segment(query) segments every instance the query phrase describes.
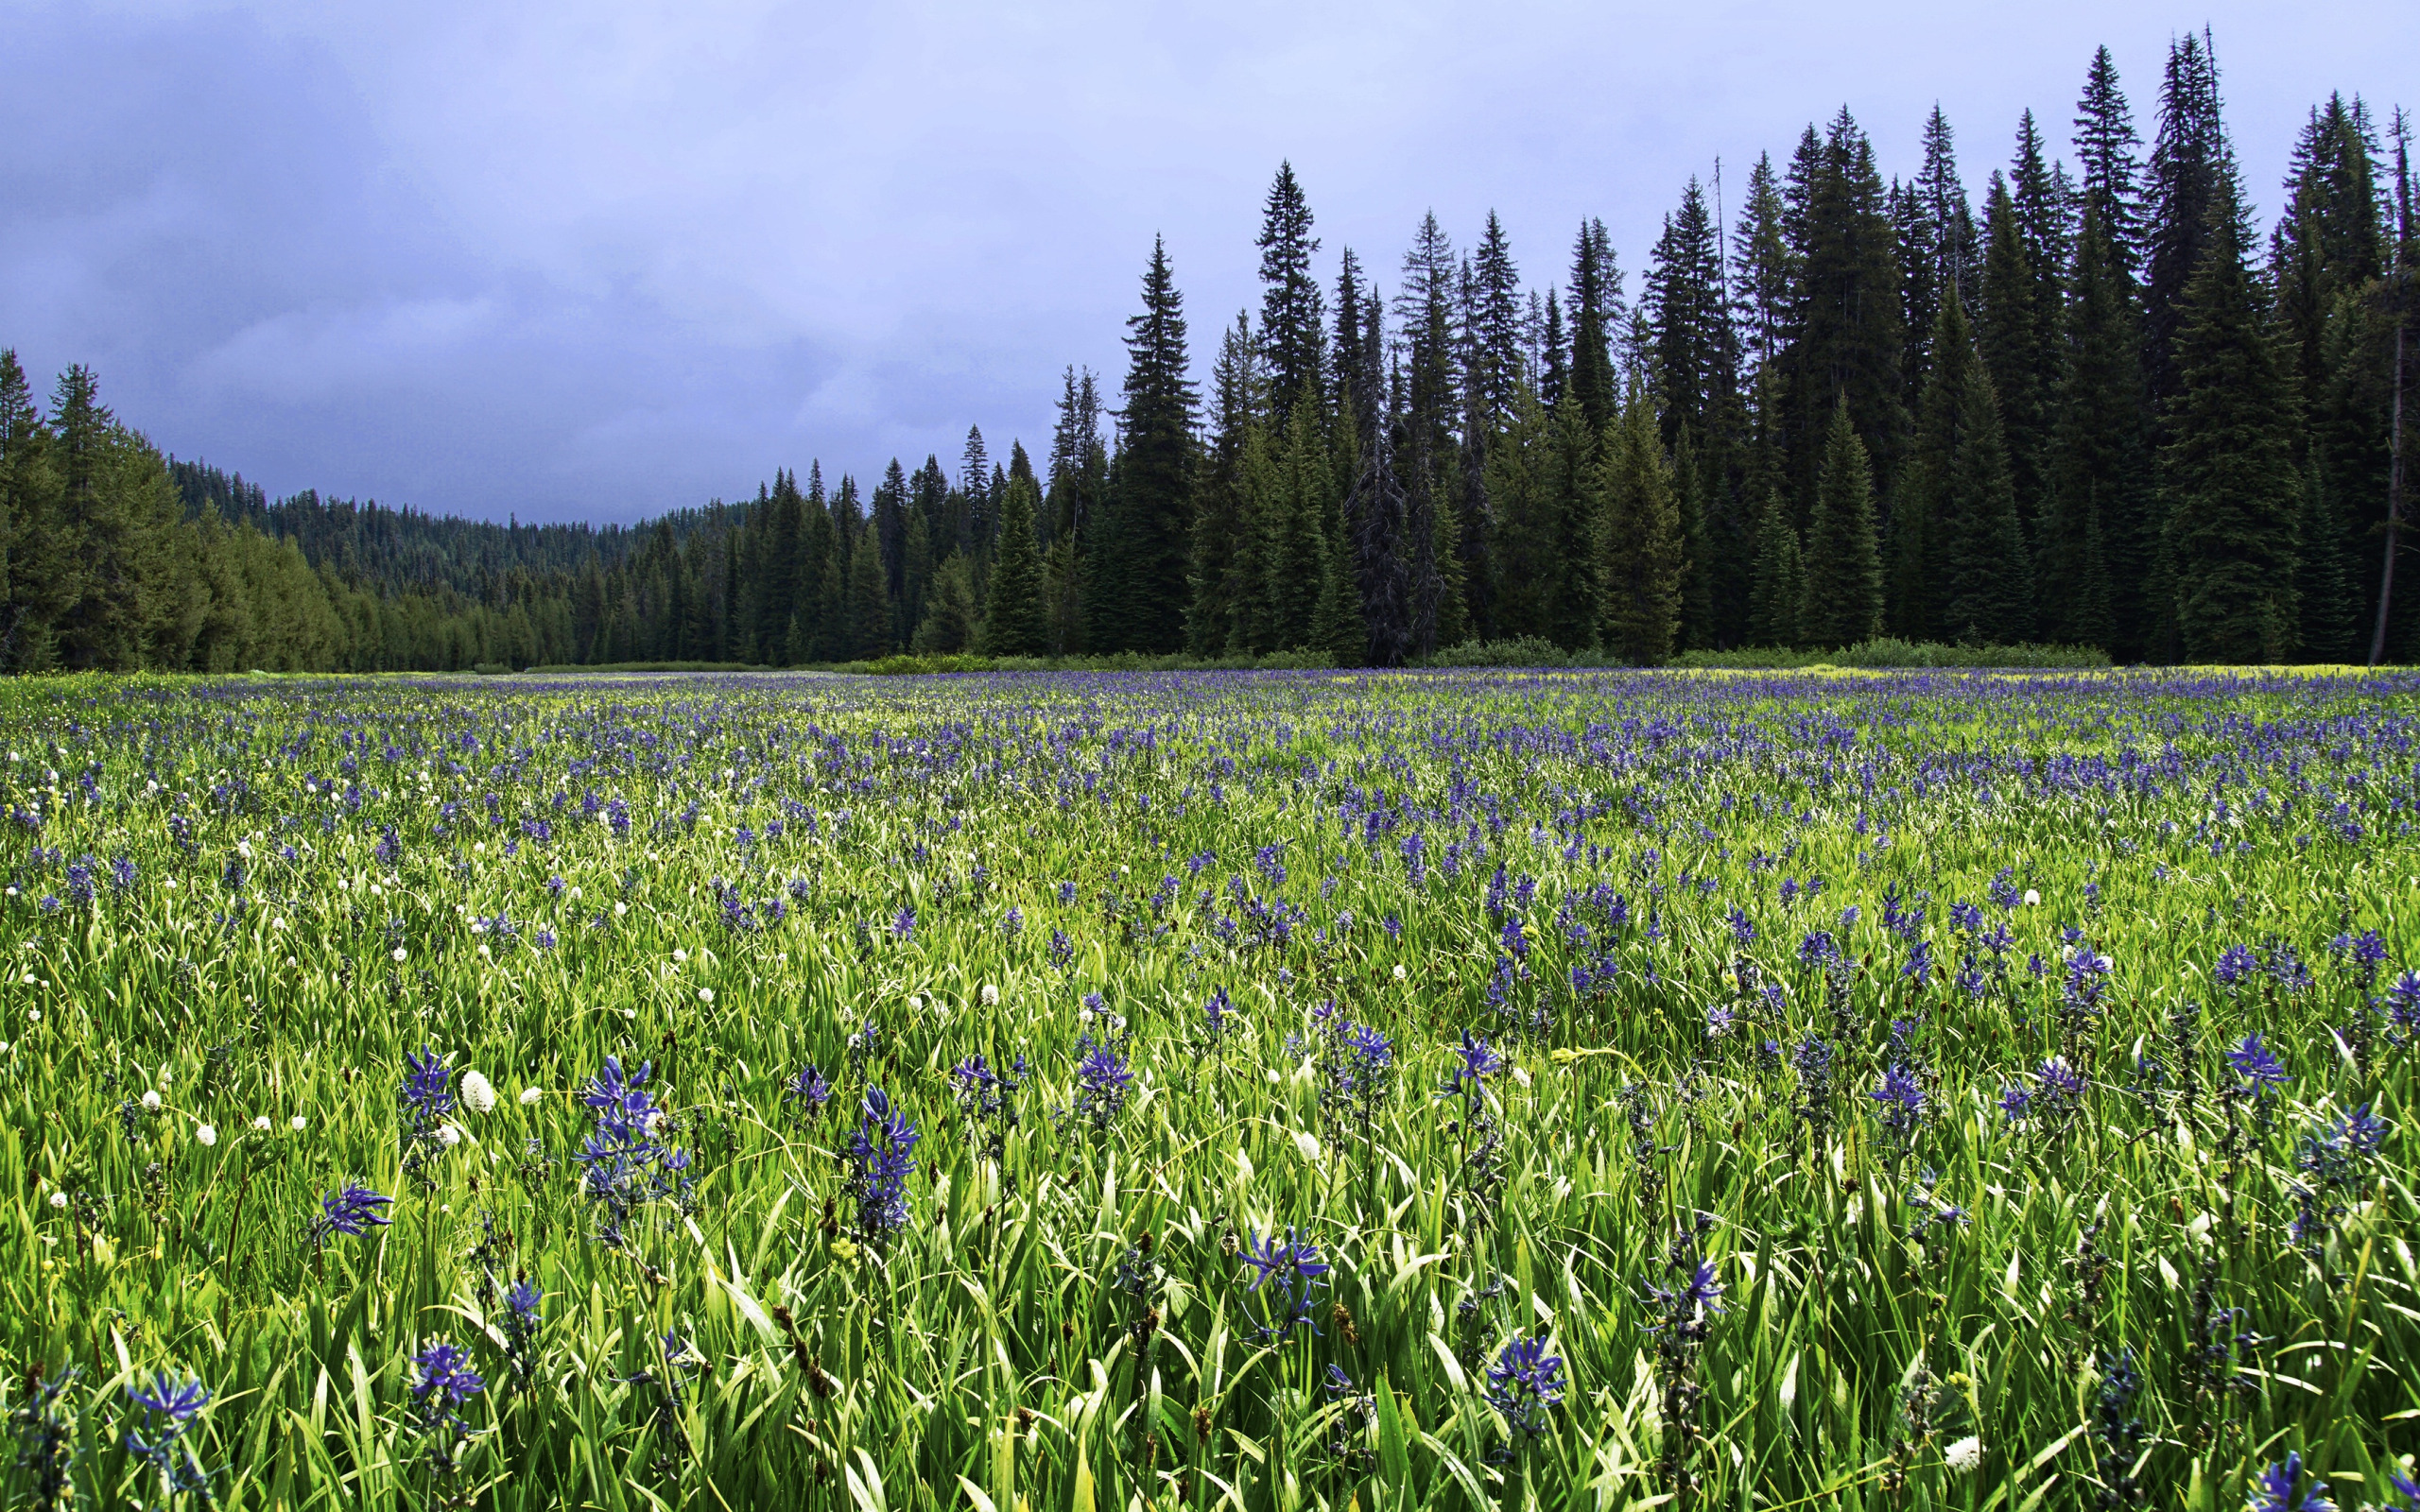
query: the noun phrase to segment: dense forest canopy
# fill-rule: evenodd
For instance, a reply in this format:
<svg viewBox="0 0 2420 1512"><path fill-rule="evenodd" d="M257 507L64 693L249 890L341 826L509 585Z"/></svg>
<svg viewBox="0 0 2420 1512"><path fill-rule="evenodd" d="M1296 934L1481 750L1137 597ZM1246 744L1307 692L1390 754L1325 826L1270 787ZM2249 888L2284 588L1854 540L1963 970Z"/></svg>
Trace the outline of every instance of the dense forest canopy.
<svg viewBox="0 0 2420 1512"><path fill-rule="evenodd" d="M751 500L680 511L634 527L498 524L261 489L204 464L168 461L105 406L86 368L60 375L45 413L12 352L0 356L0 663L8 668L398 669L675 660L786 664L977 649L995 654L1327 652L1341 664L1397 664L1469 640L1539 639L1651 665L1686 647L1841 645L1870 637L2099 645L2123 661L2325 662L2420 658L2420 613L2388 593L2399 546L2397 420L2415 356L2411 268L2420 252L2406 116L2331 95L2301 129L2276 224L2258 235L2224 124L2216 58L2206 32L2171 45L2147 146L2105 47L2088 66L2065 162L2030 111L1976 197L1938 107L1914 177L1884 180L1870 141L1845 109L1734 182L1685 184L1632 292L1602 222L1579 225L1562 281L1530 285L1493 214L1466 249L1426 215L1387 290L1350 248L1325 266L1305 186L1281 164L1258 232L1264 300L1216 331L1203 384L1169 250L1153 245L1115 395L1090 370L1067 369L1043 466L970 430L960 455L858 478L783 470Z"/></svg>

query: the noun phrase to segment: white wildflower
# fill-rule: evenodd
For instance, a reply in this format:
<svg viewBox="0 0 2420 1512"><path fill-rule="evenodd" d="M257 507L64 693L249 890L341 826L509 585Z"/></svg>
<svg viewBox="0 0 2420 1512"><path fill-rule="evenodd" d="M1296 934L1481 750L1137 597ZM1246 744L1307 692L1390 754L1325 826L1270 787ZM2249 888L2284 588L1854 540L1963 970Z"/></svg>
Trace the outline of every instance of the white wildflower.
<svg viewBox="0 0 2420 1512"><path fill-rule="evenodd" d="M1963 1475L1971 1473L1979 1467L1982 1457L1982 1445L1979 1436L1969 1435L1951 1444L1944 1452L1945 1463L1953 1473Z"/></svg>
<svg viewBox="0 0 2420 1512"><path fill-rule="evenodd" d="M2023 895L2023 902L2028 906L2038 906L2041 902L2041 895L2037 889L2028 888Z"/></svg>
<svg viewBox="0 0 2420 1512"><path fill-rule="evenodd" d="M206 1147L215 1146L217 1141L216 1128L206 1123L197 1126L195 1137L198 1143Z"/></svg>
<svg viewBox="0 0 2420 1512"><path fill-rule="evenodd" d="M63 1210L69 1205L69 1197L63 1190L54 1190L48 1199L50 1206L55 1209Z"/></svg>
<svg viewBox="0 0 2420 1512"><path fill-rule="evenodd" d="M159 1111L163 1105L162 1095L156 1089L145 1091L140 1101L145 1110L154 1112Z"/></svg>
<svg viewBox="0 0 2420 1512"><path fill-rule="evenodd" d="M256 1131L267 1132L272 1129L273 1125L271 1119L266 1115L257 1115L251 1122L251 1127Z"/></svg>
<svg viewBox="0 0 2420 1512"><path fill-rule="evenodd" d="M449 1148L458 1145L462 1137L461 1129L457 1125L449 1123L440 1125L437 1131L437 1137L441 1144Z"/></svg>
<svg viewBox="0 0 2420 1512"><path fill-rule="evenodd" d="M294 1131L299 1133L304 1130L307 1125L307 1121L304 1115L297 1114L291 1117L289 1121L289 1127Z"/></svg>
<svg viewBox="0 0 2420 1512"><path fill-rule="evenodd" d="M496 1104L496 1092L491 1081L480 1072L475 1069L466 1071L462 1075L459 1091L462 1103L474 1112L484 1115L492 1111Z"/></svg>
<svg viewBox="0 0 2420 1512"><path fill-rule="evenodd" d="M519 1103L524 1107L533 1106L540 1102L544 1095L544 1089L534 1086L530 1086L523 1090L518 1098Z"/></svg>
<svg viewBox="0 0 2420 1512"><path fill-rule="evenodd" d="M999 988L995 985L985 984L980 989L980 1002L984 1007L996 1007L1000 1000Z"/></svg>

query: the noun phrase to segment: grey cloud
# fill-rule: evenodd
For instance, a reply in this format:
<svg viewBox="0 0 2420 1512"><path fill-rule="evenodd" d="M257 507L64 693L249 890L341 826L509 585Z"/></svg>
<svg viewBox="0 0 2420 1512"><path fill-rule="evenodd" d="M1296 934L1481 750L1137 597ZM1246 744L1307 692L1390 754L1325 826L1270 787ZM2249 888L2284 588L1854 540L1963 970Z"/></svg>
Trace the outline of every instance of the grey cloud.
<svg viewBox="0 0 2420 1512"><path fill-rule="evenodd" d="M2189 14L2059 2L1961 16L1898 0L1842 12L1733 3L1636 12L1593 5L0 5L0 337L39 371L93 361L113 404L169 449L240 469L278 492L305 486L477 514L620 519L752 490L777 465L876 473L889 456L954 455L969 422L1041 452L1062 366L1086 362L1116 384L1122 328L1152 235L1167 234L1204 358L1219 328L1256 298L1252 238L1269 173L1290 155L1311 193L1329 267L1346 244L1387 284L1421 214L1431 207L1462 244L1495 207L1532 282L1556 276L1582 215L1603 215L1632 278L1683 180L1723 159L1728 181L1845 101L1876 136L1888 171L1911 171L1922 116L1939 97L1959 128L1963 169L1977 192L2029 103L2059 141L2090 48L2110 43L2148 135L2161 55L2173 26L2212 22L2251 187L2270 204L2301 113L2330 88L2391 94L2420 28L2409 7L2231 5Z"/></svg>

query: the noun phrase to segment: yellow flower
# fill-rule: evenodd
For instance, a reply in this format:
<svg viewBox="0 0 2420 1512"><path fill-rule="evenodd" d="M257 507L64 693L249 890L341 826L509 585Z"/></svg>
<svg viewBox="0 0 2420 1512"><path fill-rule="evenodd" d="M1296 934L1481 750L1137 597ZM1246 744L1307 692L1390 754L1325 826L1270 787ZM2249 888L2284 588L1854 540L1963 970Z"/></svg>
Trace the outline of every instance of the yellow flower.
<svg viewBox="0 0 2420 1512"><path fill-rule="evenodd" d="M853 1265L859 1253L859 1247L852 1241L845 1238L835 1238L830 1242L829 1248L834 1257L844 1265Z"/></svg>

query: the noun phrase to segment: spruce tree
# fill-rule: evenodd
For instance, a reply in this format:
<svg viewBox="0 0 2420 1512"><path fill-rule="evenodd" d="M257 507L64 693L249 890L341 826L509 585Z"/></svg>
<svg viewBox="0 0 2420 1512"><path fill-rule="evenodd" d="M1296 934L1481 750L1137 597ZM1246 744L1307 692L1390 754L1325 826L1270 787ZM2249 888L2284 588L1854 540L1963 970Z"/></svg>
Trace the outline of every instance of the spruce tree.
<svg viewBox="0 0 2420 1512"><path fill-rule="evenodd" d="M1036 490L1029 480L1015 480L1007 486L1002 512L999 548L993 568L980 638L985 654L997 657L1038 657L1047 650L1042 597L1041 566L1035 538Z"/></svg>
<svg viewBox="0 0 2420 1512"><path fill-rule="evenodd" d="M1606 650L1630 665L1658 665L1669 659L1675 647L1682 616L1682 587L1686 567L1682 517L1671 471L1664 456L1652 406L1641 384L1633 384L1622 411L1607 433L1594 490L1599 501L1599 538L1601 634Z"/></svg>
<svg viewBox="0 0 2420 1512"><path fill-rule="evenodd" d="M1757 521L1755 569L1750 605L1748 634L1752 645L1789 648L1800 644L1799 617L1804 590L1797 534L1787 501L1777 488L1769 490Z"/></svg>
<svg viewBox="0 0 2420 1512"><path fill-rule="evenodd" d="M1231 644L1248 644L1249 631L1238 632L1238 606L1257 596L1257 575L1246 516L1242 472L1245 442L1263 412L1265 385L1247 316L1239 312L1236 324L1223 334L1211 379L1211 433L1202 455L1189 571L1190 599L1186 618L1186 648L1191 655L1206 658L1223 655Z"/></svg>
<svg viewBox="0 0 2420 1512"><path fill-rule="evenodd" d="M1793 168L1792 251L1801 281L1791 326L1792 445L1802 488L1810 488L1830 445L1825 438L1832 412L1844 404L1874 473L1888 487L1906 439L1907 413L1902 395L1903 315L1894 238L1870 142L1843 108L1817 145L1811 128ZM1807 560L1812 571L1814 544L1810 539Z"/></svg>
<svg viewBox="0 0 2420 1512"><path fill-rule="evenodd" d="M2018 515L1997 404L1987 372L1974 350L1962 301L1954 287L1944 306L1935 340L1935 364L1919 431L1916 479L1923 509L1931 522L1936 583L1932 607L1934 630L1939 636L1989 644L2019 644L2034 638L2035 610L2031 564Z"/></svg>
<svg viewBox="0 0 2420 1512"><path fill-rule="evenodd" d="M1742 347L1749 361L1760 370L1772 364L1788 337L1790 303L1795 278L1780 184L1768 155L1761 155L1751 172L1734 242L1732 285Z"/></svg>
<svg viewBox="0 0 2420 1512"><path fill-rule="evenodd" d="M2146 380L2155 417L2163 417L2181 382L2177 344L2184 321L2185 287L2201 267L2222 180L2235 171L2221 121L2216 64L2205 35L2187 33L2172 43L2162 85L2159 125L2149 160L2149 239L2144 295Z"/></svg>
<svg viewBox="0 0 2420 1512"><path fill-rule="evenodd" d="M41 671L56 664L54 635L57 622L80 593L83 558L78 539L61 508L49 429L43 423L30 386L13 350L0 350L0 522L7 531L5 569L0 576L0 671Z"/></svg>
<svg viewBox="0 0 2420 1512"><path fill-rule="evenodd" d="M2176 619L2183 656L2195 662L2262 662L2285 661L2293 653L2300 617L2294 593L2304 488L2290 459L2294 394L2245 256L2249 240L2231 164L2222 164L2212 184L2200 261L2177 302L2174 392L2166 408L2163 465L2169 545L2175 566Z"/></svg>
<svg viewBox="0 0 2420 1512"><path fill-rule="evenodd" d="M1324 334L1321 289L1310 266L1321 242L1311 234L1314 219L1289 162L1282 162L1265 202L1263 226L1255 244L1261 251L1260 278L1265 286L1260 343L1270 369L1271 396L1279 421L1284 422L1298 396L1307 391L1315 404L1322 404Z"/></svg>
<svg viewBox="0 0 2420 1512"><path fill-rule="evenodd" d="M1264 571L1268 586L1267 649L1288 650L1311 646L1322 594L1328 582L1328 519L1333 498L1333 480L1316 420L1316 406L1299 394L1285 425L1283 449L1271 472L1276 496L1268 505L1271 524Z"/></svg>
<svg viewBox="0 0 2420 1512"><path fill-rule="evenodd" d="M1977 341L1999 405L2019 518L2030 541L2036 541L2048 507L2050 392L2056 375L2055 319L2046 318L2043 284L2031 263L2027 234L2005 180L1996 171L1987 191L1983 260L1976 308Z"/></svg>
<svg viewBox="0 0 2420 1512"><path fill-rule="evenodd" d="M1803 582L1799 625L1801 642L1822 648L1846 647L1878 636L1883 623L1883 576L1876 536L1872 469L1844 396L1836 404L1824 441L1815 497L1803 555Z"/></svg>
<svg viewBox="0 0 2420 1512"><path fill-rule="evenodd" d="M1569 383L1590 434L1600 431L1618 410L1619 397L1616 386L1611 343L1624 318L1619 274L1609 236L1600 219L1583 220L1575 242L1569 295L1572 350Z"/></svg>
<svg viewBox="0 0 2420 1512"><path fill-rule="evenodd" d="M1129 369L1122 393L1121 443L1116 471L1118 528L1115 544L1122 578L1117 639L1095 642L1097 650L1133 649L1165 655L1184 644L1187 559L1193 528L1193 492L1198 474L1194 438L1198 395L1188 375L1186 324L1163 240L1157 238L1144 279L1144 309L1128 320Z"/></svg>
<svg viewBox="0 0 2420 1512"><path fill-rule="evenodd" d="M1517 388L1511 424L1492 441L1488 455L1488 492L1496 511L1494 557L1497 569L1493 633L1502 639L1550 638L1555 630L1552 605L1557 538L1551 474L1554 420L1529 385Z"/></svg>

